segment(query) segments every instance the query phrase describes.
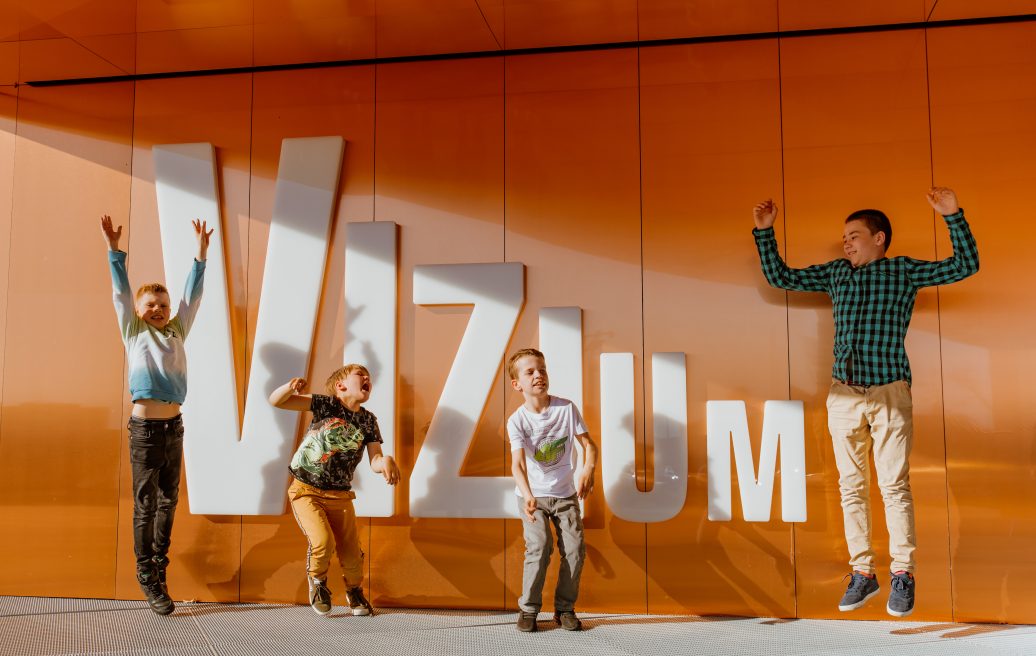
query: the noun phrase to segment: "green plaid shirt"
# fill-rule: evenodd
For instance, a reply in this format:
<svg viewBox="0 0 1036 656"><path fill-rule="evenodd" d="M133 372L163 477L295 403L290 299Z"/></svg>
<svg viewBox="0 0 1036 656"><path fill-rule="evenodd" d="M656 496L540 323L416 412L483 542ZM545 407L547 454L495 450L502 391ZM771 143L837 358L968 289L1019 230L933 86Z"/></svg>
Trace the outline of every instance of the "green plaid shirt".
<svg viewBox="0 0 1036 656"><path fill-rule="evenodd" d="M904 257L882 258L855 269L845 258L801 269L789 268L780 256L773 229L753 230L764 275L771 286L789 290L825 292L831 297L835 324L833 378L862 385L883 385L899 380L912 381L904 343L918 290L924 287L952 283L963 279L979 271L977 246L962 211L944 218L949 229L953 250L952 257L934 262Z"/></svg>

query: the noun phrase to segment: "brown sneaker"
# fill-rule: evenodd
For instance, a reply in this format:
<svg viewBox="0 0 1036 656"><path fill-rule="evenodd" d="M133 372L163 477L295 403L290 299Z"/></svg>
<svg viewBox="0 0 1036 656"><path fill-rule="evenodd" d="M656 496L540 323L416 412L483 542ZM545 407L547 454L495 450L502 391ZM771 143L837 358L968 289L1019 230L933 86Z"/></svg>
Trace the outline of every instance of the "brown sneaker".
<svg viewBox="0 0 1036 656"><path fill-rule="evenodd" d="M309 593L310 605L315 612L321 615L327 615L332 609L332 605L331 594L326 585L326 580L321 580L309 577Z"/></svg>
<svg viewBox="0 0 1036 656"><path fill-rule="evenodd" d="M373 615L373 607L365 597L361 586L350 588L345 592L351 612L354 616L360 616Z"/></svg>
<svg viewBox="0 0 1036 656"><path fill-rule="evenodd" d="M564 630L571 631L576 631L581 630L581 622L572 610L567 611L555 611L554 615L554 619Z"/></svg>
<svg viewBox="0 0 1036 656"><path fill-rule="evenodd" d="M525 632L533 632L537 630L537 613L523 611L519 611L516 628L520 631Z"/></svg>

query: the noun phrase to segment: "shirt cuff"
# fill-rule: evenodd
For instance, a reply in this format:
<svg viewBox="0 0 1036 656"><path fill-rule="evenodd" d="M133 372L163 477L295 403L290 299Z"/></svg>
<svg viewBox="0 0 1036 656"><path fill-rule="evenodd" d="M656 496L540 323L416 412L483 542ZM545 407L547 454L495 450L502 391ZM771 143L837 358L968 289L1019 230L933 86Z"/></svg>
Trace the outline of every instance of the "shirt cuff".
<svg viewBox="0 0 1036 656"><path fill-rule="evenodd" d="M757 228L753 228L752 232L754 237L755 237L756 241L760 241L771 238L774 238L774 230L772 226L770 227L761 229Z"/></svg>
<svg viewBox="0 0 1036 656"><path fill-rule="evenodd" d="M963 208L959 208L957 212L949 215L943 215L944 219L949 223L959 222L959 221L964 219L964 212Z"/></svg>

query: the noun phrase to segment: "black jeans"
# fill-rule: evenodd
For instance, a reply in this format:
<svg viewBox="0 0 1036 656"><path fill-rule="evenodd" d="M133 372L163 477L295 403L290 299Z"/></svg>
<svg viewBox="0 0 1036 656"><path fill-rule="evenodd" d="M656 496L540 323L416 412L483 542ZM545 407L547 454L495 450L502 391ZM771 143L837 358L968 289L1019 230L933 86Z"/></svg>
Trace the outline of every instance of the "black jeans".
<svg viewBox="0 0 1036 656"><path fill-rule="evenodd" d="M130 456L134 497L133 525L134 529L134 547L138 572L153 570L155 560L164 560L168 552L181 475L184 430L181 415L170 419L145 419L131 417L128 424Z"/></svg>

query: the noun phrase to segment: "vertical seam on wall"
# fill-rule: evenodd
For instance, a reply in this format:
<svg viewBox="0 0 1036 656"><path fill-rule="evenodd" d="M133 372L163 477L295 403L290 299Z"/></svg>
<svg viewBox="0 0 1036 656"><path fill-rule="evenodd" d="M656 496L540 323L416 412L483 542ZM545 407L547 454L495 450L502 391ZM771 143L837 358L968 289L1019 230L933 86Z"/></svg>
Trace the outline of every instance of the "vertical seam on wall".
<svg viewBox="0 0 1036 656"><path fill-rule="evenodd" d="M648 404L646 394L646 381L648 374L646 340L645 299L644 217L643 168L644 164L643 147L641 97L642 82L641 77L641 49L638 45L636 49L636 76L638 171L638 183L640 250L641 342L641 365L642 371L641 382L643 405L644 410L641 417L643 441L641 447L645 473L644 486L646 492L650 483L647 477L649 466L647 455L647 440ZM644 538L644 594L645 612L649 611L649 599L648 538L648 522L643 523ZM636 26L638 41L640 37L639 20L639 3L638 1Z"/></svg>
<svg viewBox="0 0 1036 656"><path fill-rule="evenodd" d="M14 209L15 205L14 181L16 180L15 169L17 160L18 136L20 101L20 89L15 85L14 145L12 151L12 192L10 202L10 219L8 227L7 272L6 285L4 289L4 297L5 303L3 317L4 351L6 356L8 343L6 338L10 312L11 257L13 246ZM7 380L6 375L3 379L4 384L0 386L0 443L2 443L3 429L3 414L2 410L5 390Z"/></svg>
<svg viewBox="0 0 1036 656"><path fill-rule="evenodd" d="M787 260L788 244L787 232L788 216L786 197L786 177L784 153L785 147L785 142L783 130L783 75L781 53L781 38L777 36L778 108L779 145L781 168L781 201L786 207L783 239L785 250L785 260ZM787 382L787 398L792 399L792 381L790 313L790 304L788 291L784 289L785 303ZM798 581L797 562L797 541L796 524L791 522L791 540L792 594L794 613L794 617L799 617L797 586ZM778 30L779 28L779 10L778 12Z"/></svg>
<svg viewBox="0 0 1036 656"><path fill-rule="evenodd" d="M502 138L503 142L502 153L502 193L503 245L503 262L508 262L507 249L507 56L501 56L501 84ZM508 596L507 584L508 560L506 556L508 539L507 520L503 519L503 572L502 609L506 611ZM507 389L506 377L503 383L502 405L502 414L506 419ZM507 472L507 463L510 456L510 447L509 440L505 440L503 445L504 451L505 477ZM506 12L506 3L503 4Z"/></svg>
<svg viewBox="0 0 1036 656"><path fill-rule="evenodd" d="M249 150L249 163L246 214L249 218L246 230L246 244L242 264L244 269L242 276L245 295L245 317L244 328L245 338L243 346L244 354L245 371L249 374L244 381L238 381L237 384L245 383L247 391L247 381L251 374L250 368L247 332L247 315L248 301L250 294L248 273L250 269L248 265L250 258L252 215L251 201L252 197L253 165L255 154L255 137L254 133L255 117L255 96L256 74L250 75ZM244 572L244 516L239 514L239 560L237 581L238 595L238 602L242 601L242 588ZM229 282L226 252L228 247L226 226L220 226L223 230L223 248L219 255L224 258L224 279ZM253 60L254 58L254 26L253 28ZM243 411L243 406L237 409L238 414ZM242 415L241 427L242 431L244 427ZM238 390L234 390L237 398Z"/></svg>
<svg viewBox="0 0 1036 656"><path fill-rule="evenodd" d="M950 591L950 601L951 619L956 622L955 592L953 570L952 537L950 522L950 473L948 465L948 434L946 422L945 373L943 355L943 338L941 320L941 305L940 286L935 286L936 315L939 355L940 408L942 421L942 433L944 452L944 475L946 499L946 519L948 540L946 544L948 575ZM933 136L931 86L929 64L929 50L927 38L927 28L923 31L924 45L926 89L926 101L928 113L928 122L931 183L933 187L935 180L934 157L934 140ZM938 258L938 247L936 221L933 215L932 224L933 243L935 257Z"/></svg>
<svg viewBox="0 0 1036 656"><path fill-rule="evenodd" d="M372 138L371 161L372 207L370 219L372 223L377 221L376 206L377 199L376 186L377 116L377 79L378 65L374 63L372 77ZM398 259L396 289L397 293L395 327L397 332L396 343L393 348L397 350L394 357L396 364L396 369L392 373L393 379L392 383L397 393L396 407L392 409L393 415L392 419L395 423L393 451L400 440L398 381L399 364L398 349L399 332L398 328L399 320L399 284ZM371 556L364 559L364 564L370 597L374 598L374 585L372 565L373 557L373 537L374 523L373 518L367 518L368 525L367 538L367 553ZM392 492L394 505L397 496L397 492L393 487ZM397 243L395 256L399 258L398 251L401 247L401 243Z"/></svg>

